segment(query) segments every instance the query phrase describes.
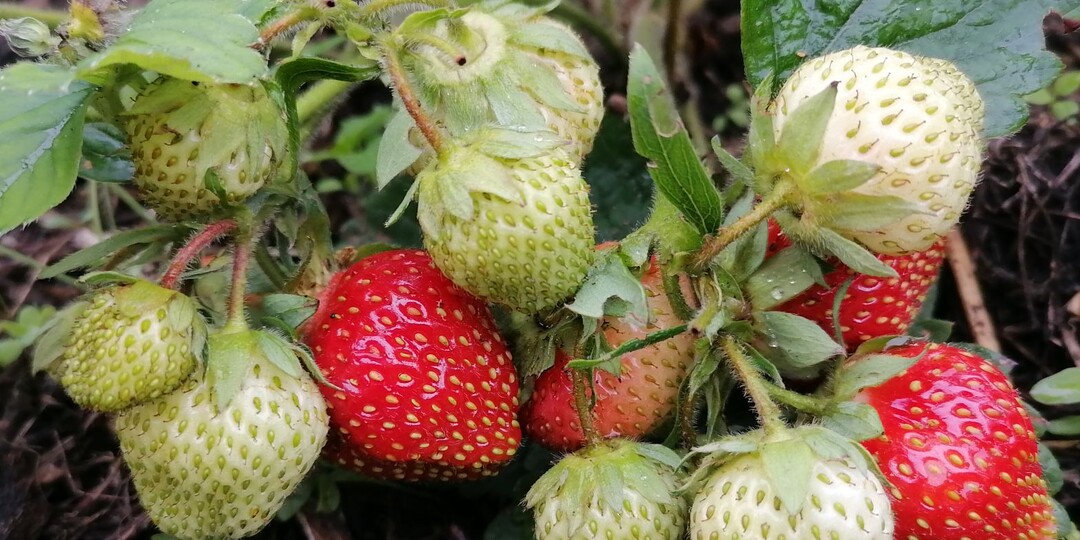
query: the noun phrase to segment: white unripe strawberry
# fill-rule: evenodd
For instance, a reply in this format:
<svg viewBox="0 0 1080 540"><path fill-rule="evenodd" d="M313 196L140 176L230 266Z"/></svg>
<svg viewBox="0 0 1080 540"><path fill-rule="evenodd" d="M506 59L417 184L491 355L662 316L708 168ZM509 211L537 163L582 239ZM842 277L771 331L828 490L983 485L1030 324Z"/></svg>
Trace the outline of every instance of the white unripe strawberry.
<svg viewBox="0 0 1080 540"><path fill-rule="evenodd" d="M811 170L830 161L849 160L864 162L880 167L869 180L850 191L864 196L896 196L913 205L904 217L885 225L853 228L822 223L878 253L896 255L927 249L957 222L977 181L983 147L980 135L984 117L984 105L973 82L951 63L944 60L921 57L895 50L858 46L807 61L793 73L769 107L777 140L800 105L834 85L837 95L814 163L785 164Z"/></svg>

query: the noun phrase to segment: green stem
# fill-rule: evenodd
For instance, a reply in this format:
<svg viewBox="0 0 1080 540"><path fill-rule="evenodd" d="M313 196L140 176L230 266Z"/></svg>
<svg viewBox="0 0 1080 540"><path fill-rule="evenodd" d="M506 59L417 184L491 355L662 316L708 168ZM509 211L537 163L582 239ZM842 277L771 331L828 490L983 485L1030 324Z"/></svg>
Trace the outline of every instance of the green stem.
<svg viewBox="0 0 1080 540"><path fill-rule="evenodd" d="M386 62L386 70L391 80L391 84L396 91L405 109L411 117L437 156L442 157L446 151L441 134L435 124L426 114L419 99L413 91L403 68L395 43L385 43L383 48Z"/></svg>
<svg viewBox="0 0 1080 540"><path fill-rule="evenodd" d="M429 9L450 8L454 7L454 3L449 0L370 0L359 8L357 12L357 17L361 20L374 18L387 11L403 6L409 7L414 6L423 6Z"/></svg>
<svg viewBox="0 0 1080 540"><path fill-rule="evenodd" d="M198 254L203 249L222 235L237 227L237 221L226 219L208 225L177 251L160 281L161 286L166 288L175 289L178 285L180 277L191 262Z"/></svg>
<svg viewBox="0 0 1080 540"><path fill-rule="evenodd" d="M260 242L255 247L254 253L257 264L277 290L287 290L288 278L282 271L278 264L274 261L265 244Z"/></svg>
<svg viewBox="0 0 1080 540"><path fill-rule="evenodd" d="M51 28L54 28L68 21L69 17L68 12L50 9L28 7L21 5L2 3L0 6L0 19L15 19L29 17L39 20Z"/></svg>
<svg viewBox="0 0 1080 540"><path fill-rule="evenodd" d="M828 404L819 399L782 388L768 381L762 380L763 384L767 392L771 399L812 415L819 416L826 414L828 408Z"/></svg>
<svg viewBox="0 0 1080 540"><path fill-rule="evenodd" d="M47 268L47 264L41 262L9 247L0 244L0 257L6 257L18 263L33 269L38 272ZM61 274L53 278L68 284L76 285L78 281L65 274Z"/></svg>
<svg viewBox="0 0 1080 540"><path fill-rule="evenodd" d="M650 333L643 338L628 340L612 351L601 356L597 361L600 363L619 358L624 355L647 347L674 337L687 331L689 326L684 324Z"/></svg>
<svg viewBox="0 0 1080 540"><path fill-rule="evenodd" d="M107 189L111 192L126 205L143 219L144 221L151 222L155 221L154 216L141 204L137 201L135 197L131 195L123 185L114 183L106 183Z"/></svg>
<svg viewBox="0 0 1080 540"><path fill-rule="evenodd" d="M597 444L602 440L595 428L593 421L589 398L586 391L586 383L584 370L571 368L571 376L574 394L574 401L585 440L588 446L593 446Z"/></svg>
<svg viewBox="0 0 1080 540"><path fill-rule="evenodd" d="M794 192L794 185L788 181L781 181L776 183L773 190L753 207L750 212L741 217L733 223L720 229L716 235L707 237L702 248L694 257L690 265L693 270L700 271L705 269L713 258L729 245L748 232L775 212L788 204L791 196Z"/></svg>
<svg viewBox="0 0 1080 540"><path fill-rule="evenodd" d="M582 28L598 39L601 45L610 57L619 62L625 61L626 51L613 34L611 28L603 23L601 18L597 17L571 2L562 2L551 11L551 15L568 23L573 26Z"/></svg>
<svg viewBox="0 0 1080 540"><path fill-rule="evenodd" d="M234 244L233 267L228 305L228 312L225 327L225 332L239 332L247 329L248 327L245 315L245 300L247 281L247 273L252 251L253 230L249 222L238 226L234 235Z"/></svg>
<svg viewBox="0 0 1080 540"><path fill-rule="evenodd" d="M309 139L318 121L333 109L333 105L341 99L359 83L326 79L311 84L309 88L297 97L296 103L298 123L301 127L299 136L299 140L304 141Z"/></svg>
<svg viewBox="0 0 1080 540"><path fill-rule="evenodd" d="M104 231L102 224L99 196L95 183L91 183L85 187L88 194L88 203L90 218L90 229L98 236L102 236Z"/></svg>
<svg viewBox="0 0 1080 540"><path fill-rule="evenodd" d="M317 17L317 10L304 7L287 13L279 18L273 21L261 30L258 40L252 47L258 49L263 49L278 36L288 31L295 26L303 22L313 19Z"/></svg>
<svg viewBox="0 0 1080 540"><path fill-rule="evenodd" d="M785 428L780 409L771 399L765 383L760 374L753 366L740 345L732 335L723 335L722 340L722 346L729 364L736 377L740 380L754 406L763 429L767 435L776 434Z"/></svg>

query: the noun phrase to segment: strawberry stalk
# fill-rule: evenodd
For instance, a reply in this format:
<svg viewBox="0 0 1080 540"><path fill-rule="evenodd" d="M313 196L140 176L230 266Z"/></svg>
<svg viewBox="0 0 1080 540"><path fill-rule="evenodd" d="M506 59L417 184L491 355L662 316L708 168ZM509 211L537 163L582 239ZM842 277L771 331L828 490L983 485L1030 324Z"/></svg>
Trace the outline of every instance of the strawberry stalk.
<svg viewBox="0 0 1080 540"><path fill-rule="evenodd" d="M179 249L169 264L167 269L160 281L161 286L171 289L176 289L181 275L198 253L220 236L229 232L237 227L237 222L231 219L225 219L210 224L192 238L189 242Z"/></svg>
<svg viewBox="0 0 1080 540"><path fill-rule="evenodd" d="M731 369L742 384L753 404L763 429L768 436L781 432L785 427L779 407L772 400L765 382L751 362L736 339L730 335L723 335L722 340L722 346Z"/></svg>
<svg viewBox="0 0 1080 540"><path fill-rule="evenodd" d="M574 393L575 407L577 411L587 446L593 446L601 442L601 438L595 428L593 421L589 397L586 392L586 383L584 370L572 368L571 375Z"/></svg>
<svg viewBox="0 0 1080 540"><path fill-rule="evenodd" d="M274 39L299 24L312 19L316 17L318 12L313 9L304 7L288 13L270 23L260 33L258 41L251 47L260 50L264 48Z"/></svg>
<svg viewBox="0 0 1080 540"><path fill-rule="evenodd" d="M412 118L426 140L436 154L441 157L446 153L441 134L434 123L423 110L422 105L409 83L396 47L394 43L384 43L385 69L391 80L391 84L401 100L403 107Z"/></svg>
<svg viewBox="0 0 1080 540"><path fill-rule="evenodd" d="M828 405L826 401L789 390L778 386L768 381L763 380L762 383L770 398L776 401L807 413L817 416L822 416L827 413Z"/></svg>
<svg viewBox="0 0 1080 540"><path fill-rule="evenodd" d="M372 0L363 4L356 13L359 20L365 20L374 18L388 11L403 7L415 9L418 6L423 6L428 9L451 8L455 7L452 1L444 0Z"/></svg>
<svg viewBox="0 0 1080 540"><path fill-rule="evenodd" d="M225 328L227 333L242 331L247 328L247 322L245 318L245 300L247 273L252 251L253 231L249 224L238 228L234 236L235 247L227 319Z"/></svg>
<svg viewBox="0 0 1080 540"><path fill-rule="evenodd" d="M731 224L720 229L717 234L706 237L704 244L691 261L691 268L696 271L701 271L708 267L709 262L725 248L768 218L772 214L790 203L790 198L796 189L791 181L778 181L772 191L767 195L746 214Z"/></svg>

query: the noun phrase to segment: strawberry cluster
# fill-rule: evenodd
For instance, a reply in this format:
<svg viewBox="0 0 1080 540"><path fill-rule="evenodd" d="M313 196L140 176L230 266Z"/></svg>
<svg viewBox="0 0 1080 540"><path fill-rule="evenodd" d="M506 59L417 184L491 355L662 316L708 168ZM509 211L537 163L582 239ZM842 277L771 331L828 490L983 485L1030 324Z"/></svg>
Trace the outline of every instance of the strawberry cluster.
<svg viewBox="0 0 1080 540"><path fill-rule="evenodd" d="M902 336L912 326L943 261L945 235L958 221L976 182L982 155L985 106L974 82L948 61L863 45L805 61L773 95L765 83L755 98L746 150L741 160L715 148L732 181L721 190L709 180L673 110L663 111L665 90L634 52L630 87L664 90L629 100L657 124L645 126L632 109L638 151L650 136L667 152L700 168L702 184L682 194L659 188L652 218L620 242L596 246L589 188L581 172L605 111L598 66L577 34L548 15L554 4L482 0L463 7L420 10L394 25L386 12L400 3L298 2L283 25L313 21L297 38L298 49L324 25L336 27L391 85L398 108L381 141L377 170L379 188L402 173L414 181L393 222L415 198L424 250L377 245L334 250L327 214L296 167L297 107L284 88L316 65L341 77L346 68L296 60L273 83L219 84L145 71L130 79L105 118L121 129L131 153L134 185L151 210L187 235L158 284L115 271L91 276L92 292L64 312L38 346L37 365L57 378L80 406L110 413L142 503L161 531L185 539L245 537L262 530L317 464L391 482L471 481L498 474L530 443L560 453L557 462L532 485L522 504L533 512L537 540L592 538L684 539L1051 539L1058 532L1032 420L1008 378L993 363L961 346ZM187 272L197 254L227 232L232 251ZM715 223L705 228L697 211L710 204Z"/></svg>

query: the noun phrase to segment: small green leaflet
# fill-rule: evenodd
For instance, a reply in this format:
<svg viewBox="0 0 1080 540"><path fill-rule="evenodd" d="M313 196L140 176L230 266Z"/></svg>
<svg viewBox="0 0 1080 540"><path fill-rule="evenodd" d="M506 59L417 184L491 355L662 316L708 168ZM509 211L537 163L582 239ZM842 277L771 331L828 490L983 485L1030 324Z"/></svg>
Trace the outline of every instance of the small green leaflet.
<svg viewBox="0 0 1080 540"><path fill-rule="evenodd" d="M65 199L74 186L79 166L82 133L87 102L94 89L87 83L73 80L72 73L60 67L43 64L18 63L0 71L0 159L0 234L36 218Z"/></svg>
<svg viewBox="0 0 1080 540"><path fill-rule="evenodd" d="M78 67L80 77L92 76L111 66L131 63L145 69L181 79L204 82L250 84L267 72L266 61L260 53L251 47L259 38L258 28L242 14L244 6L236 0L153 0L134 15L126 31L108 48L83 60Z"/></svg>
<svg viewBox="0 0 1080 540"><path fill-rule="evenodd" d="M1080 9L1080 0L824 0L817 2L798 0L747 0L742 3L742 44L748 79L756 87L770 74L777 74L774 91L803 60L858 45L884 46L916 54L951 60L974 81L987 105L986 137L1002 136L1014 132L1027 119L1028 109L1021 97L1049 85L1062 67L1055 55L1045 50L1041 19L1052 10L1065 13Z"/></svg>
<svg viewBox="0 0 1080 540"><path fill-rule="evenodd" d="M697 155L662 77L643 47L636 45L630 56L630 71L628 83L628 98L634 146L638 153L650 160L649 170L658 188L680 211L692 223L703 233L712 233L718 229L723 219L723 208L720 195Z"/></svg>
<svg viewBox="0 0 1080 540"><path fill-rule="evenodd" d="M1048 405L1063 405L1080 403L1080 368L1068 368L1060 372L1037 382L1031 390L1031 397L1041 403Z"/></svg>

